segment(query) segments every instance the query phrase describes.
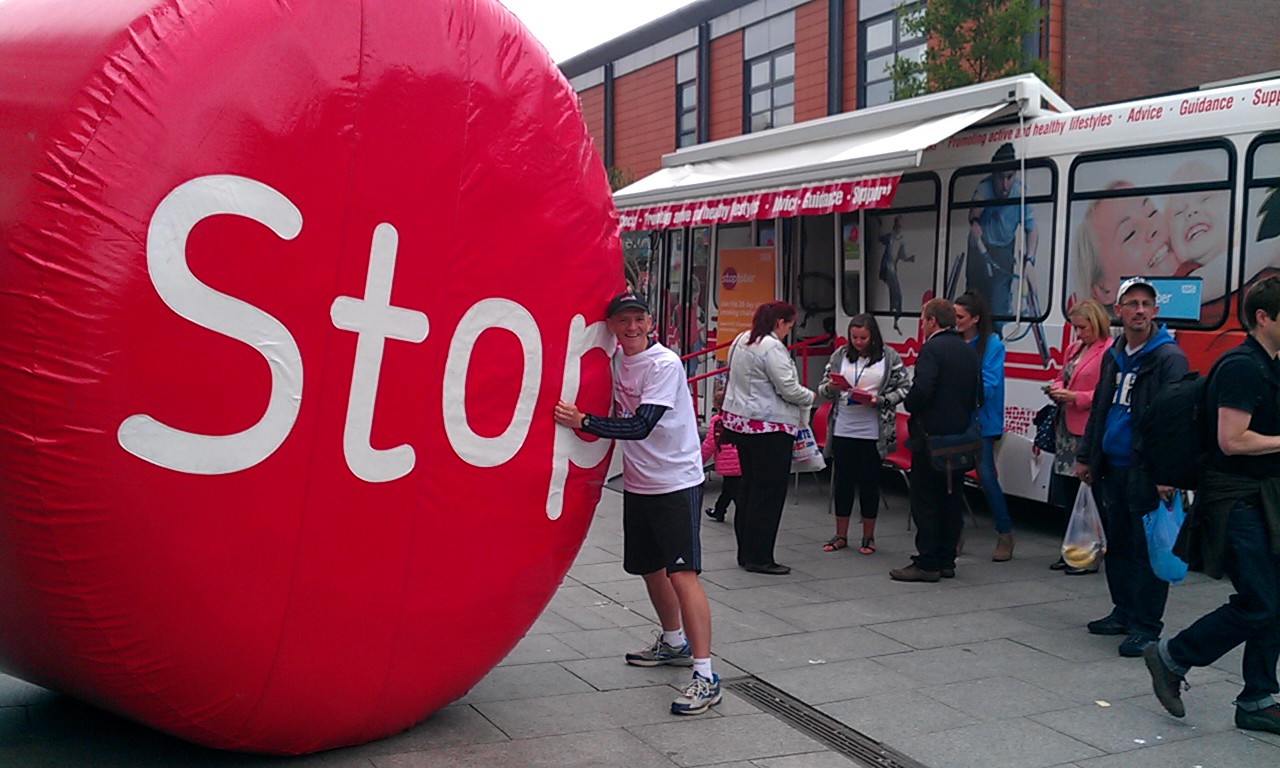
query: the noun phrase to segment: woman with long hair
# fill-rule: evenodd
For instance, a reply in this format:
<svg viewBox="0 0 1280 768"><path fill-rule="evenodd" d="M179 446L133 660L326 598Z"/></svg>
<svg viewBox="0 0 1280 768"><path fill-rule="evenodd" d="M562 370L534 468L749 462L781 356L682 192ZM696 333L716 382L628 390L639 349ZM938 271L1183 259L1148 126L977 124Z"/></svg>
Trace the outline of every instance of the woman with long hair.
<svg viewBox="0 0 1280 768"><path fill-rule="evenodd" d="M899 355L885 345L875 318L869 314L859 314L850 319L847 330L847 343L832 355L826 366L823 380L818 390L820 396L834 403L828 414L828 438L824 451L833 461L835 535L823 545L823 551L832 552L848 547L848 532L855 494L859 498L862 529L859 552L868 556L876 551L875 526L880 500L881 461L892 451L896 435L896 406L905 399L911 384L910 376Z"/></svg>
<svg viewBox="0 0 1280 768"><path fill-rule="evenodd" d="M996 547L992 557L993 561L1002 562L1011 560L1014 542L1007 503L997 477L994 459L994 444L1002 437L1004 430L1004 379L1005 345L995 332L987 301L978 292L968 291L956 299L956 328L965 340L975 347L980 359L983 390L983 400L978 412L978 420L983 440L978 467L978 477L997 531Z"/></svg>
<svg viewBox="0 0 1280 768"><path fill-rule="evenodd" d="M1067 349L1061 375L1045 388L1047 396L1060 407L1054 421L1055 437L1055 453L1049 491L1049 503L1067 510L1073 505L1080 483L1073 470L1077 448L1088 420L1094 392L1100 377L1103 357L1112 342L1109 317L1101 304L1092 298L1075 304L1068 310L1067 318L1075 333L1076 341ZM1073 575L1097 572L1097 564L1087 568L1070 567L1061 557L1049 567Z"/></svg>
<svg viewBox="0 0 1280 768"><path fill-rule="evenodd" d="M729 350L729 377L722 410L722 423L738 450L742 475L734 521L739 565L752 572L776 575L789 574L790 568L774 560L774 547L789 484L792 447L800 427L807 425L808 415L816 395L800 383L796 367L783 339L789 335L796 321L796 309L784 301L772 301L757 307L750 330L737 335Z"/></svg>

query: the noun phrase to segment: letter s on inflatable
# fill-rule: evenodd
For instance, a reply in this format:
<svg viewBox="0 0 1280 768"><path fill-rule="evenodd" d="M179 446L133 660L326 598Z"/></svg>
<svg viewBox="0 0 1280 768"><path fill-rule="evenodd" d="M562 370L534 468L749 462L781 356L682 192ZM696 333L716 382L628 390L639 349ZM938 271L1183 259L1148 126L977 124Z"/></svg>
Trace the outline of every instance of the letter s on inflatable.
<svg viewBox="0 0 1280 768"><path fill-rule="evenodd" d="M562 396L599 412L608 408L610 340L600 322L607 299L621 289L616 214L573 93L544 50L496 0L200 0L4 0L0 15L0 668L191 741L219 748L272 753L302 753L366 741L405 729L466 692L513 648L549 601L581 545L602 486L608 448L553 425L551 407Z"/></svg>

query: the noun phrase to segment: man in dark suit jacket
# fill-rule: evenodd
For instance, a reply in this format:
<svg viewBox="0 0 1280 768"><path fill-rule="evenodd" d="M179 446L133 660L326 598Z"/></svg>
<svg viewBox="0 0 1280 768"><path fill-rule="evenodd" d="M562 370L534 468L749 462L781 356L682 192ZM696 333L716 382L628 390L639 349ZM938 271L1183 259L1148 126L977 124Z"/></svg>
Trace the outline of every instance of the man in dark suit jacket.
<svg viewBox="0 0 1280 768"><path fill-rule="evenodd" d="M935 582L941 578L954 576L956 547L962 526L963 498L963 470L953 471L950 476L933 468L926 445L926 436L958 435L969 428L981 398L980 361L976 352L955 329L955 307L950 301L935 298L925 304L922 311L922 330L927 340L918 352L912 388L904 402L904 408L909 412L908 443L912 455L910 493L911 513L917 527L916 542L917 552L910 566L889 571L893 580Z"/></svg>

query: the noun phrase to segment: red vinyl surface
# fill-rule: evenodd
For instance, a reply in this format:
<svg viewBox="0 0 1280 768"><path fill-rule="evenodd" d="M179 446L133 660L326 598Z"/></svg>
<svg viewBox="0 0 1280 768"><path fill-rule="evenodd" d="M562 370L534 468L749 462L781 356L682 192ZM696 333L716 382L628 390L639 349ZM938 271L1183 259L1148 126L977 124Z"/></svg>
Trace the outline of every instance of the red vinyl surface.
<svg viewBox="0 0 1280 768"><path fill-rule="evenodd" d="M622 288L616 213L572 91L540 44L495 0L199 0L4 0L0 13L0 668L192 741L224 749L297 754L366 741L405 729L463 694L508 653L544 608L582 544L607 468L605 449L553 424L552 405L563 396L599 413L608 410L610 381L601 323L606 300Z"/></svg>

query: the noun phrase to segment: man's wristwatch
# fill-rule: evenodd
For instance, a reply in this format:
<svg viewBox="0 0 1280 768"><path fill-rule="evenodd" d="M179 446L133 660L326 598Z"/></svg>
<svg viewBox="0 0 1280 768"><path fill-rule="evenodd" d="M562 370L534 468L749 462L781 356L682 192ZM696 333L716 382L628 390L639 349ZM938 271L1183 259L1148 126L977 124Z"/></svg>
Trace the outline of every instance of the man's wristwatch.
<svg viewBox="0 0 1280 768"><path fill-rule="evenodd" d="M589 415L584 413L582 416L580 430L587 430L589 425L590 417Z"/></svg>

